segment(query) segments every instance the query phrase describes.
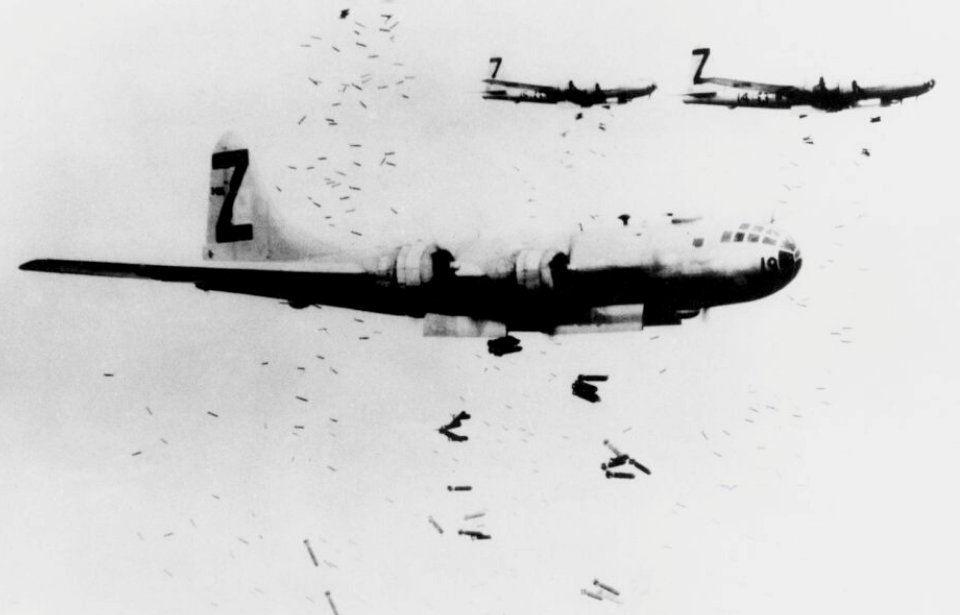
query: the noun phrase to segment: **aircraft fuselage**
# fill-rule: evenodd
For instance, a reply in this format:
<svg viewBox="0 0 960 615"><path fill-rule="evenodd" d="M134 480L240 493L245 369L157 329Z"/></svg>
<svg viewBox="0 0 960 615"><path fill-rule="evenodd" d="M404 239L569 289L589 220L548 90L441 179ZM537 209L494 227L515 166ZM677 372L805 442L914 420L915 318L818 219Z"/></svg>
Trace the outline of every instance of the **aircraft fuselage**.
<svg viewBox="0 0 960 615"><path fill-rule="evenodd" d="M237 275L234 280L197 283L200 288L287 298L293 306L328 305L419 317L430 314L502 323L510 330L550 331L568 325L603 325L611 319L643 325L674 324L709 307L755 300L776 292L794 279L802 263L797 245L786 235L768 226L743 223L721 227L695 222L585 231L553 245L565 244L568 248L525 248L501 254L478 267L469 252L456 255L436 245L419 244L380 254L377 265L364 264L367 273L334 275L318 272L311 282L309 262L284 275L261 276L264 284L252 284L251 275ZM631 313L609 307L643 305L643 309Z"/></svg>
<svg viewBox="0 0 960 615"><path fill-rule="evenodd" d="M249 150L229 133L218 142L211 159L206 242L202 264L184 266L43 259L21 265L26 270L191 283L202 289L278 298L295 307L327 305L380 313L424 317L424 331L432 335L476 336L499 335L508 329L559 332L565 327L628 328L679 323L707 308L753 300L775 293L794 278L802 265L799 250L791 239L769 225L742 223L714 226L699 219L663 218L628 226L629 216L621 216L622 226L551 237L490 238L450 247L427 242L387 243L373 249L340 250L286 219L283 208L275 208L259 185Z"/></svg>

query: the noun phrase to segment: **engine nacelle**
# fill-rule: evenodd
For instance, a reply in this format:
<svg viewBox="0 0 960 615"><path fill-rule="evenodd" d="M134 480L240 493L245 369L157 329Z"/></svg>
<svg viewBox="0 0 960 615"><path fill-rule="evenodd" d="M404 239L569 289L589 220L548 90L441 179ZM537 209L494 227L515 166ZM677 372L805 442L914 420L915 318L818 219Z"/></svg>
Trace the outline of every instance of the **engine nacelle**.
<svg viewBox="0 0 960 615"><path fill-rule="evenodd" d="M452 274L452 267L453 257L449 252L440 248L435 244L418 243L403 245L394 257L385 256L380 260L379 273L385 283L395 283L402 288L413 288L427 285L436 279Z"/></svg>
<svg viewBox="0 0 960 615"><path fill-rule="evenodd" d="M518 285L529 290L554 290L563 280L568 269L569 261L568 255L556 250L523 250L517 256L515 262L515 269L516 281Z"/></svg>

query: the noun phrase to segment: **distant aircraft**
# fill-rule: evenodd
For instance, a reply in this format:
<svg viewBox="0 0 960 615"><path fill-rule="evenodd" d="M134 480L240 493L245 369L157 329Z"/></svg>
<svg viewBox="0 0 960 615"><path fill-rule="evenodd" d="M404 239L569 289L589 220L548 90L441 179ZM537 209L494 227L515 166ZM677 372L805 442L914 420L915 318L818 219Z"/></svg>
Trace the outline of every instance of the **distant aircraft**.
<svg viewBox="0 0 960 615"><path fill-rule="evenodd" d="M483 240L454 250L430 242L413 242L376 250L332 251L329 244L303 235L306 230L284 222L284 209L273 206L259 186L249 150L229 133L220 140L213 152L204 265L182 266L43 259L23 263L22 270L192 283L200 289L285 299L294 308L320 304L424 319L424 335L467 337L501 337L509 330L557 333L632 330L654 325L674 325L710 307L754 300L771 294L789 284L801 267L800 251L789 236L767 225L742 222L714 227L696 218L675 218L525 241Z"/></svg>
<svg viewBox="0 0 960 615"><path fill-rule="evenodd" d="M701 58L693 76L693 86L701 86L707 84L720 87L694 87L686 94L685 103L727 106L731 108L744 107L781 109L797 106L809 106L823 111L834 112L854 107L864 100L878 99L881 106L888 106L894 102L901 102L904 98L917 97L931 90L936 82L932 79L921 84L889 87L891 86L862 87L854 80L849 89L827 88L823 77L813 89L790 85L778 85L715 77L703 77L702 73L710 52L709 48L693 49L692 54Z"/></svg>
<svg viewBox="0 0 960 615"><path fill-rule="evenodd" d="M543 85L500 80L496 78L503 58L493 56L490 60L492 68L490 77L482 81L488 85L483 94L483 99L511 101L517 103L523 102L553 104L567 102L584 107L590 107L595 105L624 104L635 98L651 95L656 88L653 82L638 88L621 88L601 89L598 83L591 89L582 90L575 87L571 80L566 87ZM508 93L508 89L521 91L513 94Z"/></svg>

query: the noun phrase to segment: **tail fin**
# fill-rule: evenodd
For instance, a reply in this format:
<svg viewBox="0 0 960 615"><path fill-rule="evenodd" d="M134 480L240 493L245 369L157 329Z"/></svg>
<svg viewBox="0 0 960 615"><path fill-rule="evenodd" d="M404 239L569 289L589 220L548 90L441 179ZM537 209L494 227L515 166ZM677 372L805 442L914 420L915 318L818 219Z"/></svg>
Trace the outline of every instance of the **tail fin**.
<svg viewBox="0 0 960 615"><path fill-rule="evenodd" d="M215 146L211 161L211 179L208 214L207 239L203 257L207 260L240 261L262 261L270 258L271 231L269 202L260 189L253 167L249 151L235 135L227 132Z"/></svg>
<svg viewBox="0 0 960 615"><path fill-rule="evenodd" d="M692 56L702 56L699 62L699 65L696 65L695 71L693 77L693 84L697 85L705 82L705 80L702 76L702 72L710 53L710 48L697 48L692 51Z"/></svg>
<svg viewBox="0 0 960 615"><path fill-rule="evenodd" d="M499 69L502 63L502 57L490 57L490 63L492 66L491 75L490 73L489 79L496 79Z"/></svg>

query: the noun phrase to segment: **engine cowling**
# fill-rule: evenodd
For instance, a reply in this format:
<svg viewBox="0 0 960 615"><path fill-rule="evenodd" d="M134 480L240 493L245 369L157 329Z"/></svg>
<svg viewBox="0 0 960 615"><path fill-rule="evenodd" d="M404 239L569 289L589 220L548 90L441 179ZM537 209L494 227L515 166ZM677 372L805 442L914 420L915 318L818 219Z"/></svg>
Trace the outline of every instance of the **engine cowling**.
<svg viewBox="0 0 960 615"><path fill-rule="evenodd" d="M388 283L395 283L402 288L414 288L424 286L439 278L452 274L452 267L453 257L449 252L440 248L435 244L418 243L403 245L394 258L386 257L382 259L379 267L381 278Z"/></svg>
<svg viewBox="0 0 960 615"><path fill-rule="evenodd" d="M516 281L518 285L529 290L555 290L563 281L569 265L569 257L565 253L555 250L522 250L517 256L515 262L515 271Z"/></svg>

